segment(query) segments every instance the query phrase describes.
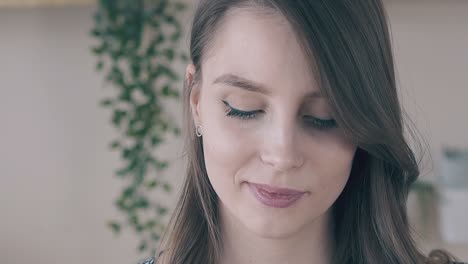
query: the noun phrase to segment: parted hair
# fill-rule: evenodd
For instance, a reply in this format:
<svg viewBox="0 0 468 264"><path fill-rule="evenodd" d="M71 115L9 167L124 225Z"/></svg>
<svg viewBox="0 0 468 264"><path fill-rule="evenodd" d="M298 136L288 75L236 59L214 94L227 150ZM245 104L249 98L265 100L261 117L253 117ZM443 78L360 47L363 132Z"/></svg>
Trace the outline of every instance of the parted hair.
<svg viewBox="0 0 468 264"><path fill-rule="evenodd" d="M166 264L186 264L191 263L218 264L223 246L218 217L218 197L209 180L204 163L202 139L195 134L189 99L194 86L202 84L203 59L212 46L213 39L228 10L235 8L250 8L282 14L291 25L319 80L320 89L329 102L338 125L357 146L349 179L343 191L332 206L335 244L333 264L410 264L414 263L441 264L451 263L455 258L443 250L434 250L427 256L416 246L408 220L406 204L410 188L420 174L420 161L404 135L418 135L409 125L410 121L401 106L398 97L389 26L382 0L202 0L197 5L192 25L190 43L190 57L195 69L194 82L185 81L183 94L185 153L187 160L186 173L179 199L158 248L164 252L157 263Z"/></svg>

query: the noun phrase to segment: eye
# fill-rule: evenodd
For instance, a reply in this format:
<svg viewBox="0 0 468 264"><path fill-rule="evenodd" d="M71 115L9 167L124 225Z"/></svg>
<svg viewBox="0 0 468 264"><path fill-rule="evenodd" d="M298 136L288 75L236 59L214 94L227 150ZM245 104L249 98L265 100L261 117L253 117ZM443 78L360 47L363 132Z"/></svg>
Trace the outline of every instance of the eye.
<svg viewBox="0 0 468 264"><path fill-rule="evenodd" d="M306 127L309 127L320 130L329 130L337 127L336 120L332 119L321 119L306 115L304 118ZM248 120L256 118L258 114L264 112L261 110L249 111L245 111L234 108L227 102L223 100L223 102L227 107L226 115L230 117L236 118L244 120Z"/></svg>
<svg viewBox="0 0 468 264"><path fill-rule="evenodd" d="M328 120L316 118L311 116L304 116L306 126L310 126L317 129L322 130L329 130L338 127L336 121L337 120L331 119L326 119Z"/></svg>
<svg viewBox="0 0 468 264"><path fill-rule="evenodd" d="M232 107L227 102L223 100L223 102L228 108L226 112L226 115L230 117L237 118L245 120L254 119L257 115L258 113L262 112L262 110L248 111L239 110Z"/></svg>

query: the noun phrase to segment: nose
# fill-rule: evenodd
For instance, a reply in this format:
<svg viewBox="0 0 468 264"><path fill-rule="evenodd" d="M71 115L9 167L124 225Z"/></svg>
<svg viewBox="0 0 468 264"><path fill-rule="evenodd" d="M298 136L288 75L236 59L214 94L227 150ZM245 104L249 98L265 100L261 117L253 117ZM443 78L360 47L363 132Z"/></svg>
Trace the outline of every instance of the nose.
<svg viewBox="0 0 468 264"><path fill-rule="evenodd" d="M302 166L304 162L304 157L301 151L301 143L300 132L293 126L295 124L283 122L283 125L280 125L272 127L264 138L265 140L263 150L261 154L261 158L263 162L273 167L276 171L280 171L284 172L289 170L296 169Z"/></svg>

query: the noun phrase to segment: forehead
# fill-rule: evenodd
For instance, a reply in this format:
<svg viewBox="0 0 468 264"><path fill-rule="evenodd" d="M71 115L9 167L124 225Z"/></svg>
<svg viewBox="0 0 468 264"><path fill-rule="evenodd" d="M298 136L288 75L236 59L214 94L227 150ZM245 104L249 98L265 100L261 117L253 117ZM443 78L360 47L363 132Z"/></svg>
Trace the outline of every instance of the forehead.
<svg viewBox="0 0 468 264"><path fill-rule="evenodd" d="M228 73L236 74L263 84L274 89L285 87L303 90L297 92L308 92L317 90L315 79L310 66L309 57L303 50L289 22L279 13L265 12L244 8L236 8L229 11L215 34L205 59L203 78L211 82L220 75Z"/></svg>

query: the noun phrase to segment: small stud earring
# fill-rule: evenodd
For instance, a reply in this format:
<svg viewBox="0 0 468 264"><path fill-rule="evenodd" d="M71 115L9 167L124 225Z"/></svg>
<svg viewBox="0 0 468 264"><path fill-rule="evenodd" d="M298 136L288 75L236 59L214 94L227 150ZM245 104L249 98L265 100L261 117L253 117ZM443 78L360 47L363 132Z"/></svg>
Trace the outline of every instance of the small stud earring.
<svg viewBox="0 0 468 264"><path fill-rule="evenodd" d="M202 135L201 131L202 127L201 125L197 125L196 128L196 135L199 137L203 136Z"/></svg>

